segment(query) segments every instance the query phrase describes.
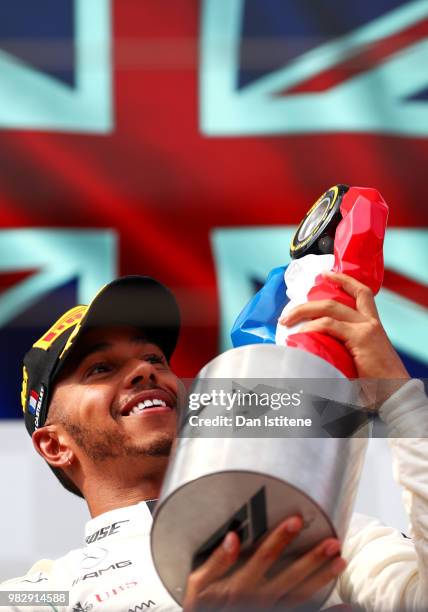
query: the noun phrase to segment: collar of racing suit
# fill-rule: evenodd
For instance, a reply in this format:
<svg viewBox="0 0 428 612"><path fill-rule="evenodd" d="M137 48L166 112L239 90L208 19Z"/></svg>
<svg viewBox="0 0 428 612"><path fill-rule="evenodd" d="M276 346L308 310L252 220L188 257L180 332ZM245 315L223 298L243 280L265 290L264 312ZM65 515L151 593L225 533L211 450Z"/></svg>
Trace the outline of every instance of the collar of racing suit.
<svg viewBox="0 0 428 612"><path fill-rule="evenodd" d="M128 533L134 535L138 534L145 535L149 535L152 525L152 515L154 510L155 500L138 502L137 504L116 509L102 514L88 521L85 530L85 545L91 544L103 540L111 538L120 533L121 536L126 536Z"/></svg>

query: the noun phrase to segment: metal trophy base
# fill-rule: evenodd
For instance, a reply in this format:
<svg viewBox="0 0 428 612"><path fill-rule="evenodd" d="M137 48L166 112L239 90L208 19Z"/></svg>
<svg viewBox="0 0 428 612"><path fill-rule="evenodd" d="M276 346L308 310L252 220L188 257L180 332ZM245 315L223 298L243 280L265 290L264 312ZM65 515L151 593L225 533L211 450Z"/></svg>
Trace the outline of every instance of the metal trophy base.
<svg viewBox="0 0 428 612"><path fill-rule="evenodd" d="M287 516L298 514L304 518L304 528L274 568L275 573L327 537L344 537L348 526L368 439L358 430L359 437L331 437L323 428L320 409L311 396L300 409L305 416L311 415L315 422L315 429L306 437L245 437L238 435L215 437L186 434L186 427L178 439L174 455L170 463L155 514L151 540L154 564L167 590L178 603L182 605L188 575L205 560L220 543L229 530L235 530L240 535L243 559L252 552L263 536ZM199 374L191 390L200 393L213 388L213 381L220 379L224 386L228 380L232 389L237 379L245 381L246 389L251 388L251 381L258 381L258 387L261 378L275 380L278 389L286 390L290 379L306 377L322 381L322 397L333 399L336 407L341 403L355 405L357 392L354 385L337 370L322 359L298 349L273 345L253 345L231 350L213 360ZM334 585L332 583L318 593L314 603L319 606L326 600ZM210 410L209 405L200 414Z"/></svg>

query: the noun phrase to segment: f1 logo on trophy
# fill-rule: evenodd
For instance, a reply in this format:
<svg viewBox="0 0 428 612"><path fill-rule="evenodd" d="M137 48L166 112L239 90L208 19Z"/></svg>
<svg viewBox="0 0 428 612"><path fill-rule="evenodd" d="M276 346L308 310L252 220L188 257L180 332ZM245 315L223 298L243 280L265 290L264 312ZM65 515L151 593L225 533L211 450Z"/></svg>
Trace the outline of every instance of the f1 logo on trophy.
<svg viewBox="0 0 428 612"><path fill-rule="evenodd" d="M278 323L278 319L300 303L322 299L336 300L354 308L354 299L321 273L329 271L346 273L378 292L383 280L383 243L389 208L376 189L336 185L321 196L308 212L295 233L290 250L292 260L288 267L273 270L262 288L238 316L232 331L233 348L208 363L199 373L190 390L187 407L181 416L181 427L174 455L169 466L155 516L152 534L152 549L155 565L165 586L178 603L182 603L188 575L206 559L231 529L238 533L243 551L249 555L267 532L287 516L301 514L305 526L277 563L283 568L326 537L343 539L348 526L364 458L370 424L351 355L340 341L320 332L299 332L299 326L288 328ZM330 585L317 595L317 605L325 601L334 585Z"/></svg>

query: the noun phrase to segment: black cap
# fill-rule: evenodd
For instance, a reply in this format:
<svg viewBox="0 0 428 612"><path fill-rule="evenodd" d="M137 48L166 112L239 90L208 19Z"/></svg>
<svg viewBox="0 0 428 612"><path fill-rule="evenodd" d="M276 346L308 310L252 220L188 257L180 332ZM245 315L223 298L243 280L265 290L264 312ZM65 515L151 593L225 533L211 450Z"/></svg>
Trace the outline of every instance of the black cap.
<svg viewBox="0 0 428 612"><path fill-rule="evenodd" d="M140 328L146 333L148 339L160 347L169 361L176 346L180 325L180 316L177 303L171 291L156 280L145 276L127 276L115 280L103 287L88 306L80 305L73 308L60 317L52 326L33 346L24 358L23 380L21 398L26 427L30 435L46 422L53 382L69 356L78 339L84 331L96 327L129 326Z"/></svg>

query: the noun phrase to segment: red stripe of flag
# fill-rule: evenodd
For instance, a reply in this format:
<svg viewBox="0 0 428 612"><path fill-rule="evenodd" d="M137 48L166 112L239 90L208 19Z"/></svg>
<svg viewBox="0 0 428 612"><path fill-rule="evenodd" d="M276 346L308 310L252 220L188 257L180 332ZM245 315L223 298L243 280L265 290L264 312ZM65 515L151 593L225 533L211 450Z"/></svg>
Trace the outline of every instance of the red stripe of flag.
<svg viewBox="0 0 428 612"><path fill-rule="evenodd" d="M413 280L395 271L389 269L385 269L383 285L386 288L397 293L402 296L428 309L428 286Z"/></svg>
<svg viewBox="0 0 428 612"><path fill-rule="evenodd" d="M0 272L0 293L4 292L8 290L22 282L36 273L38 271L35 269L28 269L30 270L5 272L4 271Z"/></svg>
<svg viewBox="0 0 428 612"><path fill-rule="evenodd" d="M385 61L388 57L428 36L428 19L426 19L400 32L388 37L367 45L363 51L340 63L333 68L327 70L295 86L285 90L281 93L291 94L314 93L325 91L337 85L346 80L356 76L361 73L371 69Z"/></svg>

